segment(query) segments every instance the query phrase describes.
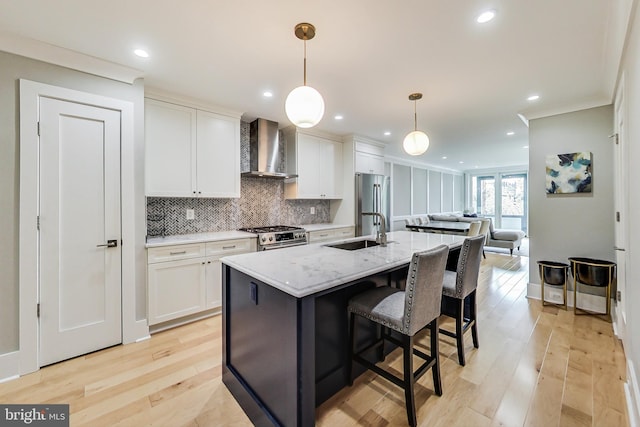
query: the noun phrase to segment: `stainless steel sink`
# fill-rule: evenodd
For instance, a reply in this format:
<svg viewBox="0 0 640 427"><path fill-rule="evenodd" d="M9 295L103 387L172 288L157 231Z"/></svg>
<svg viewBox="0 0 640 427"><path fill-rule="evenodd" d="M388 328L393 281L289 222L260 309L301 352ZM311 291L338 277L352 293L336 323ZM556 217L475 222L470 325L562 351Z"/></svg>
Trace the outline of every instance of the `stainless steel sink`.
<svg viewBox="0 0 640 427"><path fill-rule="evenodd" d="M380 245L374 240L359 240L355 241L333 244L326 245L324 246L340 249L353 251L351 250L357 250Z"/></svg>

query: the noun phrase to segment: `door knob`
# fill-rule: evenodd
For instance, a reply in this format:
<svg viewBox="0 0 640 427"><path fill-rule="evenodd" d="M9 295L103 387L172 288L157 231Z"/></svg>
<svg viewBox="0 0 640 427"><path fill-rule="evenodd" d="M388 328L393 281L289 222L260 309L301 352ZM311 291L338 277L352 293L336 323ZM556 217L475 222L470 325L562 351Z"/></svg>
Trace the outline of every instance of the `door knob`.
<svg viewBox="0 0 640 427"><path fill-rule="evenodd" d="M117 247L117 240L115 239L113 240L107 240L107 243L105 244L101 244L95 246L97 247L109 247L109 248L113 247Z"/></svg>

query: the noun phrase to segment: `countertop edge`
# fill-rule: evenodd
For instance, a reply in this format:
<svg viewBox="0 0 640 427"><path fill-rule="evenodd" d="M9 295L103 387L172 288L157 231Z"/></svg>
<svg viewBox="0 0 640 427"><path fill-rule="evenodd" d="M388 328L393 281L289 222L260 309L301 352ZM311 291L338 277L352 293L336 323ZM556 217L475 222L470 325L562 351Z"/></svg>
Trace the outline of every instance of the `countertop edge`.
<svg viewBox="0 0 640 427"><path fill-rule="evenodd" d="M202 243L221 241L228 240L257 238L256 234L246 232L242 231L232 230L231 231L213 232L198 233L178 235L172 235L164 237L152 237L146 242L145 247L150 248L180 245Z"/></svg>

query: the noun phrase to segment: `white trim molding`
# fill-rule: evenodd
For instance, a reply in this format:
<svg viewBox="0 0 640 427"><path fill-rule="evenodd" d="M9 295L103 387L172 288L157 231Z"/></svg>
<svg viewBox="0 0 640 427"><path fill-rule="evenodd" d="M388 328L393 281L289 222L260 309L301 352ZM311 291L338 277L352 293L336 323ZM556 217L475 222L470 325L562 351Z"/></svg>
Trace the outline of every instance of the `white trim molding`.
<svg viewBox="0 0 640 427"><path fill-rule="evenodd" d="M591 311L597 313L604 313L606 309L606 297L579 292L578 297L578 307L581 309ZM544 301L551 303L558 304L562 304L562 299L563 295L562 288L550 285L545 287L545 293L547 297ZM529 282L527 285L527 298L541 300L541 284ZM574 296L572 290L567 290L567 307L574 307ZM612 298L611 307L613 311L614 303Z"/></svg>
<svg viewBox="0 0 640 427"><path fill-rule="evenodd" d="M627 358L627 381L624 386L630 427L640 427L640 389L632 362Z"/></svg>
<svg viewBox="0 0 640 427"><path fill-rule="evenodd" d="M4 32L0 32L0 50L22 56L61 66L94 75L104 77L129 84L133 84L135 80L145 76L143 71L131 68L71 50L32 39L22 37Z"/></svg>
<svg viewBox="0 0 640 427"><path fill-rule="evenodd" d="M38 347L39 335L36 308L38 300L38 238L36 226L36 219L38 211L38 172L39 168L37 123L39 119L39 101L41 97L49 97L111 109L121 113L121 193L122 255L122 337L123 343L134 342L140 338L150 334L145 320L136 320L136 248L135 241L136 231L134 143L134 107L131 102L74 90L21 79L20 84L20 194L19 297L20 340L17 371L10 373L0 372L8 376L15 375L22 375L39 370L39 360Z"/></svg>
<svg viewBox="0 0 640 427"><path fill-rule="evenodd" d="M19 364L19 351L12 352L0 355L0 383L12 380L18 378Z"/></svg>

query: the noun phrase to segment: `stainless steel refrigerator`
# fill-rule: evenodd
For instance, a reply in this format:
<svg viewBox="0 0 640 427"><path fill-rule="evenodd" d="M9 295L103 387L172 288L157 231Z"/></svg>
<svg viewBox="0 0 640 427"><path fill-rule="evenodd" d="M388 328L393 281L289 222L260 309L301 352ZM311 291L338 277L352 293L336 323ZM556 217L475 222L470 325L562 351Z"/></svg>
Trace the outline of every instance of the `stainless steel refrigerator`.
<svg viewBox="0 0 640 427"><path fill-rule="evenodd" d="M376 212L384 214L386 225L386 232L390 231L390 177L384 175L356 173L355 178L356 189L355 194L356 214L355 221L356 227L355 236L363 236L375 234L380 226L380 219L375 216L363 216L362 212Z"/></svg>

